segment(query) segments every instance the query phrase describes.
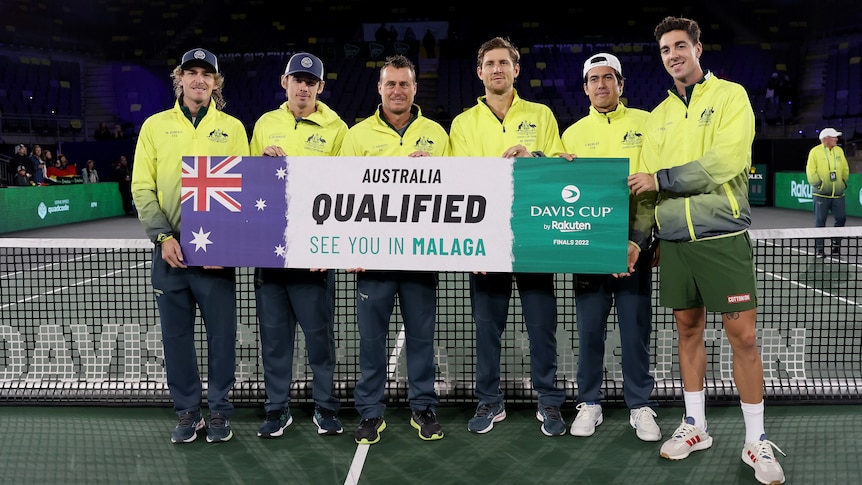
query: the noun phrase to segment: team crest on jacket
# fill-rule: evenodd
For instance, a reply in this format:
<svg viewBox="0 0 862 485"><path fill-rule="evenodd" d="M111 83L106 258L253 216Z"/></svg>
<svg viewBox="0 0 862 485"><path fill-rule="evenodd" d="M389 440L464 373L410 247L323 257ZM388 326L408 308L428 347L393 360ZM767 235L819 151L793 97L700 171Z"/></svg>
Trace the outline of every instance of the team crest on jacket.
<svg viewBox="0 0 862 485"><path fill-rule="evenodd" d="M521 122L518 126L518 133L520 137L529 136L535 136L537 129L537 125L534 123L526 120Z"/></svg>
<svg viewBox="0 0 862 485"><path fill-rule="evenodd" d="M210 132L208 136L208 139L213 142L220 143L227 143L228 141L229 135L221 130L217 128Z"/></svg>
<svg viewBox="0 0 862 485"><path fill-rule="evenodd" d="M642 146L642 140L643 134L634 130L628 130L623 137L623 147L635 147Z"/></svg>
<svg viewBox="0 0 862 485"><path fill-rule="evenodd" d="M429 153L434 153L434 149L435 143L434 141L425 136L421 136L414 142L414 149L416 150L425 151Z"/></svg>
<svg viewBox="0 0 862 485"><path fill-rule="evenodd" d="M305 148L310 151L318 153L324 153L327 141L317 133L314 133L305 140Z"/></svg>
<svg viewBox="0 0 862 485"><path fill-rule="evenodd" d="M701 113L699 121L699 126L703 127L712 125L712 120L714 113L714 108L708 107Z"/></svg>

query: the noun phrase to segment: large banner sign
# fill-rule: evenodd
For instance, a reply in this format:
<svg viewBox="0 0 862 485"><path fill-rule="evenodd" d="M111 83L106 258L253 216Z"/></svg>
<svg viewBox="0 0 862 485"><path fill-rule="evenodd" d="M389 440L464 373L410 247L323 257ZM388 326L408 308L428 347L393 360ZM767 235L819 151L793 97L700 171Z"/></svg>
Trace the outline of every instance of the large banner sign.
<svg viewBox="0 0 862 485"><path fill-rule="evenodd" d="M184 157L182 181L182 224L181 245L187 265L393 270L429 270L450 271L611 273L625 271L628 233L628 159L576 159L572 163L560 158L517 159L450 157Z"/></svg>

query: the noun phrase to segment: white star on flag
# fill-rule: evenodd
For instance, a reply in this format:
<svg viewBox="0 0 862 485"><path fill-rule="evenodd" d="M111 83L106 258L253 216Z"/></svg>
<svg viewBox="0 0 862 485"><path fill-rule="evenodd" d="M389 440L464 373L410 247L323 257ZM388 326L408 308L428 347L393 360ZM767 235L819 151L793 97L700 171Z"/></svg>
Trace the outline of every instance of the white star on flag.
<svg viewBox="0 0 862 485"><path fill-rule="evenodd" d="M286 256L285 255L285 248L283 245L279 245L275 247L275 251L274 252L277 256L282 257Z"/></svg>
<svg viewBox="0 0 862 485"><path fill-rule="evenodd" d="M264 200L262 199L258 199L255 204L255 205L259 212L266 208L266 204Z"/></svg>
<svg viewBox="0 0 862 485"><path fill-rule="evenodd" d="M282 180L286 178L286 169L282 167L283 168L279 168L276 172L276 175L279 180Z"/></svg>
<svg viewBox="0 0 862 485"><path fill-rule="evenodd" d="M211 232L204 233L202 226L198 232L193 232L194 238L189 242L195 245L195 252L202 248L206 253L208 244L213 244L213 242L209 240L209 236Z"/></svg>

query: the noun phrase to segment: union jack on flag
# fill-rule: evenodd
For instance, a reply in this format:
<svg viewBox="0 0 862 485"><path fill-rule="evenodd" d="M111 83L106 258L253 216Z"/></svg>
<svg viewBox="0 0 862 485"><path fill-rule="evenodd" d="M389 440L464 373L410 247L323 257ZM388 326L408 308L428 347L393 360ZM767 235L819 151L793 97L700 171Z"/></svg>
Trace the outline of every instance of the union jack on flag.
<svg viewBox="0 0 862 485"><path fill-rule="evenodd" d="M194 157L183 157L182 168L182 181L181 202L183 206L187 200L191 199L194 212L210 212L212 199L232 212L241 212L241 204L229 193L234 192L240 193L242 189L242 173L229 173L229 171L242 161L242 156L217 157L198 156Z"/></svg>

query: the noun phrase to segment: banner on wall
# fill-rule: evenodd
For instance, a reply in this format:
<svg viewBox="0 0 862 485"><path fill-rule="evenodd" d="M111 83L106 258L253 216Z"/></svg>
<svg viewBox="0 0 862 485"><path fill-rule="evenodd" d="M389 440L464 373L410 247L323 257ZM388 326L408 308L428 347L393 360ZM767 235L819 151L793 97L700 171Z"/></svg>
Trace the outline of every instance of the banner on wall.
<svg viewBox="0 0 862 485"><path fill-rule="evenodd" d="M187 265L396 270L611 273L625 271L628 242L628 159L577 159L571 163L559 158L534 158L520 159L447 157L184 157L182 181L182 234L180 240Z"/></svg>

